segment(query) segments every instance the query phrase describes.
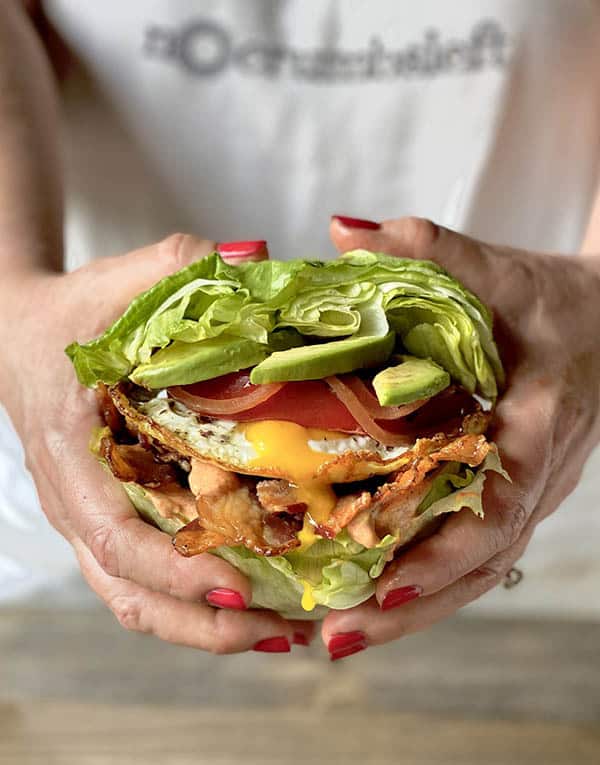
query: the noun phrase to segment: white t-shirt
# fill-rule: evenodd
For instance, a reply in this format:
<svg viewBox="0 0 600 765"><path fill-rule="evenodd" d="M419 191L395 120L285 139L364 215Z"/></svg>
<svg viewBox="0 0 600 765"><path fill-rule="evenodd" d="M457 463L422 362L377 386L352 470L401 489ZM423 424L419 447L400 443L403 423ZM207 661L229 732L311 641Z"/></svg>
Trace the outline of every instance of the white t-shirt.
<svg viewBox="0 0 600 765"><path fill-rule="evenodd" d="M219 240L268 238L273 258L334 256L326 229L331 212L379 220L414 213L489 241L534 249L577 252L597 188L600 156L600 3L590 0L422 0L418 4L391 0L188 0L102 0L45 0L44 10L76 57L64 84L68 195L67 260L70 267L104 255L126 251L180 229ZM62 543L52 566L22 552L15 535L31 533L12 526L0 536L0 594L18 574L32 586L43 576L55 577L66 559ZM0 525L18 517L38 527L41 522L29 496L14 480L15 445L0 422ZM58 538L48 530L42 543L52 546Z"/></svg>

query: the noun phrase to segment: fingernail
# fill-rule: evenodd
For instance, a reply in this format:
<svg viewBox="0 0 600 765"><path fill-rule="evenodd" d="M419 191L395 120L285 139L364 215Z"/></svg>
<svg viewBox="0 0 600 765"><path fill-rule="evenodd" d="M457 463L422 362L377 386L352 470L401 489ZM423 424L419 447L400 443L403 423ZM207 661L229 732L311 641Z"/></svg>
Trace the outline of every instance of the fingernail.
<svg viewBox="0 0 600 765"><path fill-rule="evenodd" d="M351 655L367 648L367 644L365 634L359 631L342 633L332 636L328 643L328 649L331 661L335 661Z"/></svg>
<svg viewBox="0 0 600 765"><path fill-rule="evenodd" d="M269 258L266 240L257 240L255 241L246 241L218 243L216 250L227 263L234 265L244 262L258 262Z"/></svg>
<svg viewBox="0 0 600 765"><path fill-rule="evenodd" d="M389 591L382 602L380 607L383 612L399 606L417 598L422 594L423 588L419 586L414 585L410 586L405 586Z"/></svg>
<svg viewBox="0 0 600 765"><path fill-rule="evenodd" d="M290 644L286 636L282 636L275 637L264 639L258 642L253 646L253 650L261 652L274 653L290 652Z"/></svg>
<svg viewBox="0 0 600 765"><path fill-rule="evenodd" d="M237 610L246 610L247 606L241 594L236 591L226 588L216 588L207 593L206 600L210 605L221 608Z"/></svg>
<svg viewBox="0 0 600 765"><path fill-rule="evenodd" d="M368 220L338 215L333 215L332 219L337 221L346 227L351 228L377 230L381 228L380 224L376 222Z"/></svg>
<svg viewBox="0 0 600 765"><path fill-rule="evenodd" d="M303 633L299 632L294 632L293 637L293 644L298 645L305 646L309 646L309 641L307 637Z"/></svg>

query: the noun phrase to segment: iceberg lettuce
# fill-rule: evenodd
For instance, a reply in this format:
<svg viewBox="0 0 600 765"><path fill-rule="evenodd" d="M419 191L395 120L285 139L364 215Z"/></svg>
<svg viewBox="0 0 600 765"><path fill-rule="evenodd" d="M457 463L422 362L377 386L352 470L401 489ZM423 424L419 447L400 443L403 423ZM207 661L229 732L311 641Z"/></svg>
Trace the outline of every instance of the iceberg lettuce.
<svg viewBox="0 0 600 765"><path fill-rule="evenodd" d="M91 387L101 381L109 385L129 377L150 388L165 378L160 367L168 363L170 384L190 382L189 358L203 359L202 380L242 368L247 359L239 354L226 361L228 347L237 340L249 343L253 358L265 358L275 352L284 353L287 347L281 338L291 337L293 346L352 341L367 337L365 317L380 313L378 335L385 335L389 328L396 334L396 350L438 362L466 389L494 400L503 381L503 370L492 334L492 315L479 299L436 264L359 250L347 253L333 261L266 261L229 267L216 252L166 278L135 298L123 315L99 337L84 344L72 343L66 350L82 383ZM221 359L212 366L209 359Z"/></svg>

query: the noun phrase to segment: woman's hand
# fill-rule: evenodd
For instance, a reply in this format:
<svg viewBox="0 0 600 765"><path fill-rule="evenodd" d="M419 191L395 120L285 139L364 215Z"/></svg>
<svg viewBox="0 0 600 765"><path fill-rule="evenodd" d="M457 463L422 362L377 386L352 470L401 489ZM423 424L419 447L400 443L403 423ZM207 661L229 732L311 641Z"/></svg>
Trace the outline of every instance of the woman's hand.
<svg viewBox="0 0 600 765"><path fill-rule="evenodd" d="M398 256L435 260L477 294L494 311L496 336L507 371L507 390L498 403L491 438L497 443L503 463L512 478L512 484L494 474L487 478L484 496L485 521L465 511L448 519L436 534L421 542L390 564L379 580L375 599L348 611L331 612L324 621L322 634L333 658L341 658L372 644L379 644L425 628L451 614L501 582L526 547L537 524L556 509L577 485L584 463L600 436L600 263L598 258L545 255L488 245L439 227L428 221L411 218L387 221L377 227L361 228L332 219L331 236L339 252L362 248Z"/></svg>
<svg viewBox="0 0 600 765"><path fill-rule="evenodd" d="M291 623L271 612L243 611L251 599L251 588L245 577L223 560L209 554L186 559L176 553L168 536L138 518L120 485L104 470L88 450L92 429L100 424L94 393L80 386L63 348L73 340L86 341L99 334L121 314L134 296L155 282L213 250L214 243L178 234L160 243L123 256L103 259L69 274L24 274L3 278L1 298L8 322L0 333L1 362L0 395L23 442L43 510L54 527L73 545L86 580L126 628L155 634L165 640L221 653L249 650L287 651L295 633L308 640L313 625ZM221 609L211 607L208 601L229 607Z"/></svg>

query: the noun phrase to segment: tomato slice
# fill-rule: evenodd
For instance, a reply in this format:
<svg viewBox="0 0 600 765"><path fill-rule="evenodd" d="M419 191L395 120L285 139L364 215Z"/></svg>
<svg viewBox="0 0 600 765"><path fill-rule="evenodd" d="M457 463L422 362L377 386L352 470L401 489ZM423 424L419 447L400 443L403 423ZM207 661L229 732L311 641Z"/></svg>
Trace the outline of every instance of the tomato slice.
<svg viewBox="0 0 600 765"><path fill-rule="evenodd" d="M265 420L281 420L293 422L304 427L365 434L365 430L325 382L318 380L286 382L280 389L263 402L240 411L223 414L212 413L206 402L211 399L222 404L229 399L239 401L245 396L256 401L256 392L261 387L250 383L250 369L190 385L167 389L170 396L205 416L242 422ZM382 428L392 436L405 436L408 442L418 437L430 436L437 432L451 433L458 430L465 415L480 410L477 401L465 391L455 386L451 386L422 405L418 410L396 419L375 420L376 425Z"/></svg>
<svg viewBox="0 0 600 765"><path fill-rule="evenodd" d="M271 419L290 421L305 427L318 428L353 433L363 433L362 429L344 406L323 381L288 382L276 393L264 402L244 411L219 416L223 419L230 419L236 421L254 421ZM210 380L181 387L186 393L205 399L210 398L221 401L229 398L238 398L255 390L258 386L252 385L249 380L249 371L245 370ZM177 391L169 388L169 395L177 400ZM204 414L211 416L210 410Z"/></svg>

